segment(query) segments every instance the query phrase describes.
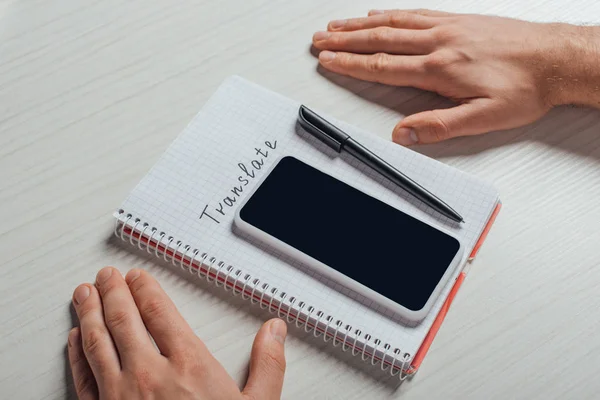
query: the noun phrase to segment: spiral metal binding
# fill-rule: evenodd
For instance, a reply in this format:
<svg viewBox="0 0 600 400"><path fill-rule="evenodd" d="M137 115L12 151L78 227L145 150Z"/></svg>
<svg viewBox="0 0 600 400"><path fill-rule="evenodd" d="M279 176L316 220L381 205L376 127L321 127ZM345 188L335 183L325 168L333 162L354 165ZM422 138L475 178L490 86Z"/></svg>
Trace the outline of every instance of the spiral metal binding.
<svg viewBox="0 0 600 400"><path fill-rule="evenodd" d="M297 328L301 328L317 337L322 335L325 342L331 341L334 347L341 345L342 352L350 350L353 356L360 355L362 360L375 365L379 363L382 371L389 370L392 376L398 376L401 381L414 374L414 369L409 364L412 357L407 353L402 354L401 349L395 348L392 352L389 343L382 344L380 340L349 325L344 325L341 320L334 320L333 316L327 315L293 296L288 297L286 292L279 293L279 289L259 280L230 265L216 259L182 242L133 216L123 210L118 210L118 217L115 222L114 235L124 241L128 240L133 245L151 254L153 247L155 256L175 266L204 278L210 283L227 291L231 289L234 295L240 295L244 299L256 304L290 323L294 323ZM126 233L124 227L131 229L131 233ZM363 346L356 346L361 342Z"/></svg>

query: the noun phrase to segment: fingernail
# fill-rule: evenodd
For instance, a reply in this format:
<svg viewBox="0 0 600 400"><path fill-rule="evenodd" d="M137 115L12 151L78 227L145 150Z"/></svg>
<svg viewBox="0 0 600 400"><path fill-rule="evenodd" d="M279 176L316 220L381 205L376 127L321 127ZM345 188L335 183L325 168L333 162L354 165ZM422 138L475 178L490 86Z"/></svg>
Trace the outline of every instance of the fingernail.
<svg viewBox="0 0 600 400"><path fill-rule="evenodd" d="M138 269L133 269L128 272L126 276L126 281L129 285L130 284L136 280L140 275L140 270Z"/></svg>
<svg viewBox="0 0 600 400"><path fill-rule="evenodd" d="M330 62L335 59L336 55L336 53L335 52L327 51L322 51L319 55L319 59L324 62Z"/></svg>
<svg viewBox="0 0 600 400"><path fill-rule="evenodd" d="M284 344L286 335L287 335L287 326L283 320L279 319L274 319L271 323L270 328L270 332L273 338L277 341L282 344Z"/></svg>
<svg viewBox="0 0 600 400"><path fill-rule="evenodd" d="M409 146L418 143L418 137L414 129L410 128L400 128L393 134L393 141L404 146Z"/></svg>
<svg viewBox="0 0 600 400"><path fill-rule="evenodd" d="M73 299L76 305L79 305L88 298L90 294L90 290L88 286L86 285L82 285L75 290L73 297Z"/></svg>
<svg viewBox="0 0 600 400"><path fill-rule="evenodd" d="M335 20L330 22L329 26L333 29L335 29L343 27L347 22L347 20L343 19L345 20Z"/></svg>
<svg viewBox="0 0 600 400"><path fill-rule="evenodd" d="M74 344L78 339L78 330L76 327L69 332L68 339L68 346L71 347L73 346L73 342Z"/></svg>
<svg viewBox="0 0 600 400"><path fill-rule="evenodd" d="M384 14L384 11L382 10L371 10L369 13L369 15L371 15Z"/></svg>
<svg viewBox="0 0 600 400"><path fill-rule="evenodd" d="M99 271L96 278L96 283L101 284L105 282L111 277L113 270L113 268L107 267Z"/></svg>
<svg viewBox="0 0 600 400"><path fill-rule="evenodd" d="M324 40L329 38L330 37L330 33L329 32L319 31L321 32L317 32L313 35L313 39L316 41Z"/></svg>

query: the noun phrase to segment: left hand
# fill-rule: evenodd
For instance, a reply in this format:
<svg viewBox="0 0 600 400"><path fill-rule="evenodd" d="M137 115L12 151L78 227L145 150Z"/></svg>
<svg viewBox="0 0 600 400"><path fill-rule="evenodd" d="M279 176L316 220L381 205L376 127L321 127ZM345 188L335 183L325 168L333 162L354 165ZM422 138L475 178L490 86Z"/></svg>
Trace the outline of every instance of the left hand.
<svg viewBox="0 0 600 400"><path fill-rule="evenodd" d="M136 269L129 271L125 279L117 269L107 266L97 274L95 285L83 284L77 287L73 295L73 302L81 326L70 331L68 341L68 353L76 390L80 400L161 399L280 399L285 368L284 342L287 331L286 323L279 319L273 319L265 323L256 336L252 350L248 380L244 390L240 392L236 384L180 315L172 301L162 289L156 280L143 270Z"/></svg>

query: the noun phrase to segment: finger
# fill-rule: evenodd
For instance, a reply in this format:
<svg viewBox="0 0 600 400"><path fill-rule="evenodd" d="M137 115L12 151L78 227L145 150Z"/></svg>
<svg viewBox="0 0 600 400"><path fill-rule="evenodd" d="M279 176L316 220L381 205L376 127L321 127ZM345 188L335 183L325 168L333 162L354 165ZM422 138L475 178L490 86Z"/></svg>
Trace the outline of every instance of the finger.
<svg viewBox="0 0 600 400"><path fill-rule="evenodd" d="M252 349L248 380L243 392L243 394L252 399L280 399L283 383L286 364L284 350L284 344L287 333L287 326L283 320L275 318L268 321L263 325L257 334Z"/></svg>
<svg viewBox="0 0 600 400"><path fill-rule="evenodd" d="M172 301L152 276L144 270L134 269L128 272L125 279L145 325L152 336L161 353L167 357L172 356L178 352L185 352L200 342L190 327L178 311ZM200 350L208 352L203 343Z"/></svg>
<svg viewBox="0 0 600 400"><path fill-rule="evenodd" d="M422 9L417 9L397 10L371 10L368 14L369 16L374 15L388 14L399 13L409 13L426 16L435 17L444 17L448 16L457 15L457 14L450 13L436 10Z"/></svg>
<svg viewBox="0 0 600 400"><path fill-rule="evenodd" d="M388 27L408 29L429 29L436 25L436 21L432 17L405 12L397 11L394 12L371 14L367 17L331 21L328 25L328 30L333 31L350 31L374 28L377 27Z"/></svg>
<svg viewBox="0 0 600 400"><path fill-rule="evenodd" d="M95 378L85 356L82 345L80 332L79 328L74 328L69 332L68 341L68 351L69 361L72 373L75 389L79 400L93 400L98 399L98 391Z"/></svg>
<svg viewBox="0 0 600 400"><path fill-rule="evenodd" d="M434 48L435 43L432 36L429 31L420 30L397 29L386 27L378 27L376 28L345 32L317 32L313 37L313 43L316 48L323 50L342 51L356 53L367 53L371 54L376 53L383 52L391 54L407 54L411 55L426 54L430 53Z"/></svg>
<svg viewBox="0 0 600 400"><path fill-rule="evenodd" d="M102 300L105 321L118 350L123 367L148 354L157 354L148 335L137 307L127 284L119 271L112 267L106 267L98 272L96 279L96 285L100 293Z"/></svg>
<svg viewBox="0 0 600 400"><path fill-rule="evenodd" d="M394 142L407 146L417 144L425 144L434 143L455 137L478 134L501 128L495 121L497 114L485 106L486 99L482 99L478 102L466 103L449 109L431 110L412 115L404 119L395 127L392 137Z"/></svg>
<svg viewBox="0 0 600 400"><path fill-rule="evenodd" d="M87 284L82 284L75 289L73 296L73 303L80 322L80 331L82 346L85 356L100 389L104 385L111 385L120 373L120 364L118 355L108 329L105 324L101 300L98 291L94 286Z"/></svg>
<svg viewBox="0 0 600 400"><path fill-rule="evenodd" d="M384 53L380 53L369 55L357 54L341 52L322 51L319 55L319 62L325 68L331 71L363 80L368 81L400 86L411 86L429 90L424 79L425 75L423 64L425 56L405 56L391 55Z"/></svg>

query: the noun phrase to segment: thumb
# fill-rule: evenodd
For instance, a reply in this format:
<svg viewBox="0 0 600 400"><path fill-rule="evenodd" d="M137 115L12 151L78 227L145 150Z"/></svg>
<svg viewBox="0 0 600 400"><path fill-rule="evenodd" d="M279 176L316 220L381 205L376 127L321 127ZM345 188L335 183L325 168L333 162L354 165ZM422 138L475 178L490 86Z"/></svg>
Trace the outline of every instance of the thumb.
<svg viewBox="0 0 600 400"><path fill-rule="evenodd" d="M279 399L281 395L286 365L284 350L284 343L287 332L287 327L284 321L280 319L275 318L268 321L264 324L256 335L252 349L248 380L243 392L245 396L251 399Z"/></svg>
<svg viewBox="0 0 600 400"><path fill-rule="evenodd" d="M496 114L482 103L465 103L449 109L430 110L409 116L398 123L394 129L392 136L393 141L404 146L408 146L416 144L425 144L434 143L456 137L460 136L473 135L487 132L496 128L493 124L493 119Z"/></svg>

